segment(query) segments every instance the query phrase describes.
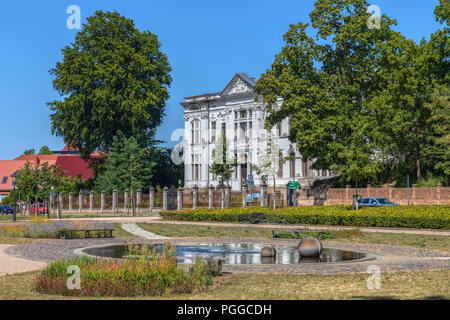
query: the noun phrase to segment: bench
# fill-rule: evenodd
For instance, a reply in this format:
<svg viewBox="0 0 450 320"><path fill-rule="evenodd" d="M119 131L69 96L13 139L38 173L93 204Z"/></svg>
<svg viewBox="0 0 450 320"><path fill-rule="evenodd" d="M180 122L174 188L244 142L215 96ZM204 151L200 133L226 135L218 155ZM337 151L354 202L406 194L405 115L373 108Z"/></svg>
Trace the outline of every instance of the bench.
<svg viewBox="0 0 450 320"><path fill-rule="evenodd" d="M264 213L258 212L253 212L255 213L251 213L247 218L248 222L250 222L252 224L256 224L262 222L264 217Z"/></svg>
<svg viewBox="0 0 450 320"><path fill-rule="evenodd" d="M322 235L326 232L324 231L309 230L297 229L273 229L272 232L272 238L275 238L275 232L287 232L294 235L295 237L295 239L299 239L299 235L303 233L317 233L319 234L318 239L320 240L322 239Z"/></svg>
<svg viewBox="0 0 450 320"><path fill-rule="evenodd" d="M67 229L58 231L61 239L65 239L66 238L66 234L72 232L85 232L86 236L86 238L90 238L91 236L90 232L101 232L105 235L108 235L109 233L109 238L112 238L113 228L104 228L102 229Z"/></svg>

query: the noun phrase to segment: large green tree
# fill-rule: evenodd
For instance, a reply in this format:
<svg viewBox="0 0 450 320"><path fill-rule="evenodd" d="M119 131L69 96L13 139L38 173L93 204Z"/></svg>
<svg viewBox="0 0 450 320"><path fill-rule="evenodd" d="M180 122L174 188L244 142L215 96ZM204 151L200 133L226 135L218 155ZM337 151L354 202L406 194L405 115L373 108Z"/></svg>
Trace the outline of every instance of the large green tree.
<svg viewBox="0 0 450 320"><path fill-rule="evenodd" d="M311 23L315 36L309 36L310 25L301 22L296 25L291 25L289 30L283 37L286 44L276 56L271 68L257 81L256 90L267 106L270 114L266 125L271 126L290 116L290 140L295 142L303 157L315 160L314 168L330 169L347 180L358 181L373 179L381 169L382 161L377 156L377 146L372 133L377 120L371 109L370 102L384 85L385 78L380 77L378 68L382 43L390 41L395 33L390 28L396 22L383 15L380 20L380 28L370 28L367 2L363 0L318 0L310 15ZM279 109L276 103L279 96L283 99L283 103Z"/></svg>
<svg viewBox="0 0 450 320"><path fill-rule="evenodd" d="M148 31L139 32L133 21L113 12L98 11L92 16L87 18L87 22L76 36L75 41L62 50L63 58L50 72L54 77L53 87L64 98L60 101L48 102L51 111L52 133L64 138L65 143L80 150L83 156L87 158L96 149L109 150L116 135L120 131L128 138L134 135L149 132L160 124L163 116L166 102L169 97L168 88L172 80L169 74L171 70L167 57L160 49L161 45L156 35Z"/></svg>
<svg viewBox="0 0 450 320"><path fill-rule="evenodd" d="M107 164L105 170L97 177L96 184L98 191L103 190L109 194L116 188L122 193L125 189L129 189L133 194L139 189L147 188L151 183L153 167L157 164L152 160L149 146L142 146L135 137L128 138L119 133L113 140L109 153L105 160Z"/></svg>
<svg viewBox="0 0 450 320"><path fill-rule="evenodd" d="M382 58L378 67L378 72L385 80L386 84L379 93L371 102L373 112L377 115L378 123L375 129L381 155L386 159L389 167L396 167L390 175L411 173L411 169L415 168L415 178L420 179L425 171L429 174L436 173L440 175L448 175L448 151L450 147L448 136L450 119L449 114L449 79L448 70L450 69L449 56L448 27L433 33L428 42L425 38L418 44L397 34L391 40L382 44Z"/></svg>

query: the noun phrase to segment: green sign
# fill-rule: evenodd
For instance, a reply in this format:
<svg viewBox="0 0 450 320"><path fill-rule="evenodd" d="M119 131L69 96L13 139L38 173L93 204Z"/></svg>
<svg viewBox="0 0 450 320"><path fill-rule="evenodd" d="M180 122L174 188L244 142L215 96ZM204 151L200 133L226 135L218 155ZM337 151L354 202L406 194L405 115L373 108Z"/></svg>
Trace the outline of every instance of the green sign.
<svg viewBox="0 0 450 320"><path fill-rule="evenodd" d="M289 184L289 189L299 189L300 187L299 182L297 181L290 181Z"/></svg>

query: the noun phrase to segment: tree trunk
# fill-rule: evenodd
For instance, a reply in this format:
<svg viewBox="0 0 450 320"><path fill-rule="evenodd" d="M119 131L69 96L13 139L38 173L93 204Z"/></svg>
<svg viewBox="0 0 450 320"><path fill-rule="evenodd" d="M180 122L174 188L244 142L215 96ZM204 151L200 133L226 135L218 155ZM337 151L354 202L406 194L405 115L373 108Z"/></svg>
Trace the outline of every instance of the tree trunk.
<svg viewBox="0 0 450 320"><path fill-rule="evenodd" d="M417 179L418 181L421 177L421 171L420 156L420 152L418 147L417 146L416 153L416 173Z"/></svg>

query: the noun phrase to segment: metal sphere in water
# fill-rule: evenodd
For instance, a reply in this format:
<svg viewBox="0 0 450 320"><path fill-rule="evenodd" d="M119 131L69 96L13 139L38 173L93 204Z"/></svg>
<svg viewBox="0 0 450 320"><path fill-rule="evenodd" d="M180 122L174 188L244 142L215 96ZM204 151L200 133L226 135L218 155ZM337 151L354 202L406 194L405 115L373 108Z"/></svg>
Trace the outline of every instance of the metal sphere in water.
<svg viewBox="0 0 450 320"><path fill-rule="evenodd" d="M302 239L301 239L298 245L298 251L301 257L318 257L322 254L323 248L322 243L318 239L311 237L307 237Z"/></svg>
<svg viewBox="0 0 450 320"><path fill-rule="evenodd" d="M276 255L276 251L273 247L265 246L261 251L261 256L264 257L275 257Z"/></svg>

